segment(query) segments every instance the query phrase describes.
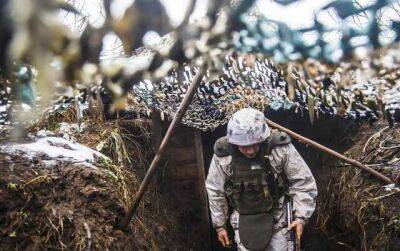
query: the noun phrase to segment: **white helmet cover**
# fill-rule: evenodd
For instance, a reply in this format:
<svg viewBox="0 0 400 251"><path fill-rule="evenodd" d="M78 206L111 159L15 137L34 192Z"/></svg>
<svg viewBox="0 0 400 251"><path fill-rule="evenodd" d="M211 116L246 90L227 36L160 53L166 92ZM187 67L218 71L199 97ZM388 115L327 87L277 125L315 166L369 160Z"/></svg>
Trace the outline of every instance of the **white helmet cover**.
<svg viewBox="0 0 400 251"><path fill-rule="evenodd" d="M252 145L258 143L265 141L270 134L270 130L266 122L265 116L261 111L251 108L244 108L234 113L228 123L227 130L227 136L228 142L235 145L244 146Z"/></svg>

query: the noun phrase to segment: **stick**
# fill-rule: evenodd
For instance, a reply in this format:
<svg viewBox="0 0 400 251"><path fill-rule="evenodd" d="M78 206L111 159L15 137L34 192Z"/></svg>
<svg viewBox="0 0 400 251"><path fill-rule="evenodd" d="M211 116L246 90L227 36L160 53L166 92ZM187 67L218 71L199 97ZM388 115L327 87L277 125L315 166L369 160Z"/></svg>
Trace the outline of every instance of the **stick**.
<svg viewBox="0 0 400 251"><path fill-rule="evenodd" d="M127 212L120 224L121 229L125 229L128 225L138 206L144 194L148 187L153 176L164 153L168 143L182 119L187 109L190 104L199 84L200 84L206 71L205 64L203 64L199 69L195 76L184 97L166 133L150 166L130 207L129 207Z"/></svg>
<svg viewBox="0 0 400 251"><path fill-rule="evenodd" d="M267 124L284 132L285 132L294 138L305 144L310 145L315 148L320 150L330 155L342 160L363 170L368 172L383 181L388 184L390 184L394 183L391 179L382 174L375 170L366 166L359 162L353 159L347 157L318 143L302 136L268 119L267 120Z"/></svg>
<svg viewBox="0 0 400 251"><path fill-rule="evenodd" d="M389 128L389 126L387 126L378 132L374 134L369 138L365 144L363 149L363 153L365 153L366 149L369 144L369 143L373 138L378 137L379 137L381 133L385 130Z"/></svg>
<svg viewBox="0 0 400 251"><path fill-rule="evenodd" d="M83 224L83 225L86 231L86 233L87 237L86 235L87 242L86 251L91 251L92 249L91 250L92 241L92 237L91 232L89 226L86 222L85 220Z"/></svg>

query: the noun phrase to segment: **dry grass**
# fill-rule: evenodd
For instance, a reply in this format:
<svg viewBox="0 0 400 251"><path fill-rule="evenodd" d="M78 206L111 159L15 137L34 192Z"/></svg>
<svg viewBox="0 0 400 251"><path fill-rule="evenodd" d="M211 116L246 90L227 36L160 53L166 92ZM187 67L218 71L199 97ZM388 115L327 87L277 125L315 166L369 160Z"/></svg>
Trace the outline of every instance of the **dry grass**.
<svg viewBox="0 0 400 251"><path fill-rule="evenodd" d="M77 121L76 111L73 107L69 107L68 109L62 110L45 113L41 116L28 128L28 131L30 131L34 132L45 128L52 131L56 130L61 122L72 123L76 123Z"/></svg>
<svg viewBox="0 0 400 251"><path fill-rule="evenodd" d="M332 173L331 179L326 189L325 197L317 207L317 226L320 230L329 235L335 235L332 231L333 227L340 228L345 235L353 236L352 245L364 250L373 250L382 248L389 249L399 234L400 224L398 220L400 212L396 204L398 204L400 199L400 194L392 191L386 191L381 187L384 185L372 177L359 170L354 167L337 163L336 169ZM345 154L366 164L388 163L399 154L397 149L379 149L380 140L389 138L396 140L399 128L395 128L382 130L385 125L378 124L373 128L363 127L356 136L355 140L356 144ZM394 167L385 169L385 174L394 179ZM381 135L372 137L379 130ZM390 167L390 164L385 164L386 167ZM381 165L373 165L375 168Z"/></svg>
<svg viewBox="0 0 400 251"><path fill-rule="evenodd" d="M177 192L171 195L171 191L163 192L158 185L154 182L148 192L143 198L129 228L129 236L118 237L105 234L99 234L99 227L103 233L109 231L119 231L115 226L111 227L100 221L95 226L85 218L90 228L85 227L85 221L79 222L73 230L73 236L64 229L68 228L71 232L70 221L65 213L49 216L50 220L45 217L37 224L37 229L46 234L38 243L45 244L45 249L70 249L85 250L90 246L94 249L98 248L103 249L109 247L111 243L122 246L127 237L131 239L135 246L142 247L139 249L163 250L169 248L173 250L180 250L193 246L195 242L187 239L182 234L185 228L179 225L183 213L174 206L171 206L171 198L183 191ZM110 204L117 204L126 209L131 203L140 183L140 178L147 169L150 161L154 154L150 140L149 123L145 120L125 120L121 119L111 120L99 118L99 114L87 112L91 115L86 114L82 121L83 126L80 131L73 128L66 133L79 143L100 151L110 158L104 158L94 165L100 168L106 178L99 179L96 177L86 184L90 187L94 182L98 188L100 184L106 184L107 189L100 191L112 193L114 197L107 199ZM62 111L49 113L34 124L29 130L33 132L43 129L52 130L56 135L61 134L59 124L63 122L76 124L77 120L75 109L71 108ZM29 187L42 185L53 178L37 172L33 177L25 181ZM81 177L81 170L72 169L74 173L69 173L64 176L72 179L77 176ZM107 207L101 205L92 208L99 212L110 211ZM123 211L119 211L118 218L124 217ZM57 195L62 192L62 188L53 193ZM87 213L87 204L85 208L77 207ZM74 239L65 241L67 235ZM75 190L79 191L81 186L76 186ZM75 199L69 201L74 204ZM103 231L103 224L107 230ZM106 216L103 220L109 220Z"/></svg>
<svg viewBox="0 0 400 251"><path fill-rule="evenodd" d="M102 118L99 118L99 113L92 113L91 116L86 116L82 119L85 126L82 132L78 132L71 136L78 142L91 148L99 151L110 158L100 160L96 165L108 171L109 181L112 185L114 192L122 202L125 208L128 208L140 184L136 171L146 169L149 162L149 152L151 155L150 134L142 120L135 120L129 121L129 128L122 126L121 120L106 121ZM28 129L32 132L44 129L57 131L61 122L72 123L77 123L76 110L72 107L62 111L54 112L44 116ZM150 203L150 198L146 195L139 207L139 211L143 212L135 218L134 223L137 229L150 243L153 248L156 248L157 241L152 229L149 226L148 220L144 219L146 214L144 209L145 205ZM75 239L76 246L78 250L84 250L87 246L87 229L82 229L82 232L77 232ZM59 222L51 224L48 222L54 228L52 232L56 236L50 236L46 238L55 238L59 233L60 226ZM38 182L45 177L37 177L28 182L31 183ZM64 244L60 242L60 248L63 249Z"/></svg>

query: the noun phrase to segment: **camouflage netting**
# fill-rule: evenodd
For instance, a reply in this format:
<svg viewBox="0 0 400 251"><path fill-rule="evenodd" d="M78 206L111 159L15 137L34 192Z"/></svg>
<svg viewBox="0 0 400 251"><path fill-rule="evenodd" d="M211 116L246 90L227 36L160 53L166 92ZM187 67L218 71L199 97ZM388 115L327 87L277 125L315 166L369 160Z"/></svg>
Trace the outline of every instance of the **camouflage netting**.
<svg viewBox="0 0 400 251"><path fill-rule="evenodd" d="M397 94L400 88L398 67L400 63L398 47L384 50L371 59L355 60L335 66L328 65L314 60L277 65L263 56L251 54L234 54L226 58L222 74L215 76L210 72L205 78L198 89L193 101L183 120L183 124L203 130L214 129L219 126L225 124L232 113L241 108L250 106L264 111L268 109L278 110L283 109L309 116L311 121L323 115L372 123L382 116L388 119L389 124L400 121L400 96ZM185 66L184 69L174 71L161 80L154 82L145 81L133 88L133 96L136 102L129 108L149 114L153 107L164 116L170 119L174 116L184 95L196 72L196 68Z"/></svg>
<svg viewBox="0 0 400 251"><path fill-rule="evenodd" d="M380 112L391 121L396 120L397 97L393 97L398 88L397 77L398 53L388 53L384 58L379 55L379 48L399 42L398 1L379 1L363 4L349 0L332 1L316 12L313 26L302 29L293 29L281 22L264 18L257 10L257 1L209 1L205 18L194 25L188 22L194 6L188 9L184 20L176 29L172 29L164 5L157 0L147 1L136 1L128 7L122 18L115 18L111 12L112 1L103 1L100 12L105 20L101 27L95 28L83 22L80 36L74 37L69 29L55 17L60 9L76 18L86 18L77 9L66 3L47 0L42 4L36 1L21 0L21 4L27 3L28 9L20 10L14 1L3 1L0 6L1 20L0 30L5 34L0 41L1 68L0 93L2 97L12 92L19 103L35 107L37 97L34 90L37 85L42 100L48 101L58 85L74 88L71 96L79 95L77 83L82 84L90 93L94 89L106 88L113 109L121 109L133 87L138 102L147 105L146 110L156 109L170 117L175 113L179 102L197 67L203 63L207 64L209 73L198 93L188 115L184 120L185 124L205 130L212 129L225 122L227 117L237 108L250 105L261 109L268 107L275 109L283 108L308 113L311 121L321 112L371 122L375 121ZM100 57L103 47L103 38L112 32L121 39L121 47L128 56L143 46L143 37L150 29L161 35L170 34L171 43L151 47L153 51L146 60L132 65L129 59L109 65L103 63ZM348 65L328 66L310 59L314 58L322 62L337 63L356 57L355 50L365 48L375 52L367 61L354 61ZM23 76L25 71L15 70L15 62L33 66L39 72L37 82ZM327 11L336 14L336 26L332 27L320 21L320 15ZM256 59L244 54L245 64L240 58L236 64L232 63L232 51L263 54ZM265 56L269 56L277 62L290 62L281 70L275 71ZM338 33L338 39L329 42L324 38L332 32ZM354 19L362 16L366 25L354 26ZM357 68L364 79L351 80ZM276 1L282 5L288 5L298 1ZM304 64L298 64L293 60L305 60ZM314 40L305 39L312 32ZM310 62L316 66L311 69L307 68ZM2 98L2 106L9 102ZM6 113L6 109L2 107L0 113ZM19 78L12 76L16 71ZM386 15L390 10L393 15ZM58 67L53 67L56 60ZM179 73L184 68L186 73ZM147 18L152 15L158 18Z"/></svg>
<svg viewBox="0 0 400 251"><path fill-rule="evenodd" d="M399 92L400 86L399 77L400 55L398 46L380 51L372 58L368 59L345 62L337 66L328 65L311 59L305 61L276 65L269 59L257 54L239 54L233 53L225 59L223 67L223 74L217 74L210 71L201 83L193 100L183 120L186 125L203 130L211 130L226 123L231 114L242 107L252 107L265 111L269 109L276 110L285 109L310 117L311 122L322 115L372 123L380 117L386 118L389 124L400 121L400 97ZM172 119L178 108L196 72L196 67L185 66L180 69L171 71L168 75L160 80L140 82L132 88L128 101L128 109L142 116L148 116L153 109L159 110L163 118ZM148 50L143 50L131 59L130 64L148 60L152 52ZM81 90L82 102L86 102L91 94L85 88ZM63 101L67 104L75 99L70 98ZM9 106L6 96L3 96L5 105ZM7 113L3 113L3 121L7 120ZM59 104L53 109L66 107ZM103 90L103 102L106 96Z"/></svg>
<svg viewBox="0 0 400 251"><path fill-rule="evenodd" d="M189 126L204 130L213 129L221 125L226 123L231 113L240 108L250 105L264 111L269 104L288 107L292 105L290 101L286 99L285 86L285 82L281 73L273 66L272 62L267 59L253 62L253 67L246 66L242 58L229 57L226 61L226 66L222 75L210 76L203 81L199 87L192 103L183 120L183 123ZM192 67L186 66L183 71L178 70L173 72L163 80L157 82L152 85L146 85L146 83L134 87L133 94L141 102L145 104L149 107L157 109L165 117L172 118L177 111L179 105L185 94L188 87L192 81L197 69Z"/></svg>

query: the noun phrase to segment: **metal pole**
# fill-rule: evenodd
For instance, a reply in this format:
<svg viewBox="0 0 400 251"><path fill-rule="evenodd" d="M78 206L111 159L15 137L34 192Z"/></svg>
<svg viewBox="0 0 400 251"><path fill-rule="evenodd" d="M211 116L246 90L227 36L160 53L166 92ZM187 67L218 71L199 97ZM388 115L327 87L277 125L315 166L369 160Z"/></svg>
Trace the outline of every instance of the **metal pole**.
<svg viewBox="0 0 400 251"><path fill-rule="evenodd" d="M206 71L204 62L200 67L196 74L183 99L181 102L177 112L174 117L168 129L149 168L130 207L128 208L127 212L122 220L120 225L121 229L125 229L128 225L138 206L143 196L146 191L162 157L165 151L170 139L174 133L177 127L181 121L187 109L190 104L195 93Z"/></svg>
<svg viewBox="0 0 400 251"><path fill-rule="evenodd" d="M347 157L318 143L302 136L268 119L267 120L267 124L282 131L287 133L288 134L292 137L297 139L301 142L305 144L310 145L315 148L320 150L330 155L342 160L363 170L368 172L376 177L389 184L394 183L391 179L371 168L366 166L359 162L353 159Z"/></svg>

